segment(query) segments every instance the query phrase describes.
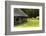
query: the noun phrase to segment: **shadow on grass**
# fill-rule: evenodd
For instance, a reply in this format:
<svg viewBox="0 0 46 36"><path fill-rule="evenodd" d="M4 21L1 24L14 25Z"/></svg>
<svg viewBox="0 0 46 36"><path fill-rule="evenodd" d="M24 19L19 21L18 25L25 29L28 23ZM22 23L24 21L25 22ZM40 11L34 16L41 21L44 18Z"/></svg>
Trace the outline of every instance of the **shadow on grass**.
<svg viewBox="0 0 46 36"><path fill-rule="evenodd" d="M21 23L15 23L14 26L18 26L26 23L28 22L25 22Z"/></svg>

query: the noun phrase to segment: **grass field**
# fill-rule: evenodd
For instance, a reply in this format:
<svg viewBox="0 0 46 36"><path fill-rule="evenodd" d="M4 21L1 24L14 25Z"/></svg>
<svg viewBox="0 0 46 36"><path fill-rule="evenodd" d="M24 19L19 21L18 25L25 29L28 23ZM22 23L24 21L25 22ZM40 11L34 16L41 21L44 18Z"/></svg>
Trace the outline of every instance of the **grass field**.
<svg viewBox="0 0 46 36"><path fill-rule="evenodd" d="M27 22L23 22L25 23L15 25L15 27L20 28L31 27L38 27L39 25L39 20L35 18L31 19L33 18L27 18Z"/></svg>

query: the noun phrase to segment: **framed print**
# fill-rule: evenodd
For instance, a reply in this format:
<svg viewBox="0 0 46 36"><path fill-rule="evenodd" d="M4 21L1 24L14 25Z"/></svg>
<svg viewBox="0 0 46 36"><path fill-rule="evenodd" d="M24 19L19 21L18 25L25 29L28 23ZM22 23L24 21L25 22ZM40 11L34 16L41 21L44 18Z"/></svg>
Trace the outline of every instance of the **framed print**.
<svg viewBox="0 0 46 36"><path fill-rule="evenodd" d="M5 33L6 35L10 35L23 34L28 34L32 33L30 34L37 33L44 33L45 31L44 27L45 23L44 19L45 19L44 15L45 16L44 12L45 14L45 4L43 3L30 2L26 2L14 1L5 1Z"/></svg>

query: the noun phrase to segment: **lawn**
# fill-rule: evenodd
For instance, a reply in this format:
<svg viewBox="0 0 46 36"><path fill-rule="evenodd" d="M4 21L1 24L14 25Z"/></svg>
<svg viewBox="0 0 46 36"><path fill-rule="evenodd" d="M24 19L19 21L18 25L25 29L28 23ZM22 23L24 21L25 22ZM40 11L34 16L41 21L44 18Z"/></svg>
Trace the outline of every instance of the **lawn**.
<svg viewBox="0 0 46 36"><path fill-rule="evenodd" d="M20 28L31 27L38 27L39 25L39 20L35 18L27 18L27 22L23 22L25 23L15 25L15 27Z"/></svg>

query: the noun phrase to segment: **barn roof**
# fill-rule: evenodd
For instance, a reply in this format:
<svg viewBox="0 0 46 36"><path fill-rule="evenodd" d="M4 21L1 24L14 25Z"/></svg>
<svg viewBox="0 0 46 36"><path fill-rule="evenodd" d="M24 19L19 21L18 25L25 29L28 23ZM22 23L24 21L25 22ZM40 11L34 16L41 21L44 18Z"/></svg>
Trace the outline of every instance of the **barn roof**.
<svg viewBox="0 0 46 36"><path fill-rule="evenodd" d="M28 15L21 10L22 9L14 8L14 16L21 16L28 17Z"/></svg>

